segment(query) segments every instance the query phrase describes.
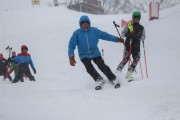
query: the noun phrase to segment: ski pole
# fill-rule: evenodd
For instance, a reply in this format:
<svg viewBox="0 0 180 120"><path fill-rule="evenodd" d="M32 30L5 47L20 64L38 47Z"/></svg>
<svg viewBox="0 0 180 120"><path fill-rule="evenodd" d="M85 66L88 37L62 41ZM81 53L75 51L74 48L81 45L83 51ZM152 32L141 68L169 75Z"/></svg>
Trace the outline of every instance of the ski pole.
<svg viewBox="0 0 180 120"><path fill-rule="evenodd" d="M102 48L102 58L104 61L104 50Z"/></svg>
<svg viewBox="0 0 180 120"><path fill-rule="evenodd" d="M113 23L118 33L120 38L121 38L121 36L118 29L116 28L121 26L119 26L119 25L114 22L116 21L113 21ZM124 59L125 51L125 44L123 43L124 47L123 56Z"/></svg>
<svg viewBox="0 0 180 120"><path fill-rule="evenodd" d="M5 50L9 50L6 52L9 52L9 59L11 54L12 48L13 47L8 46L7 46Z"/></svg>
<svg viewBox="0 0 180 120"><path fill-rule="evenodd" d="M142 71L141 62L140 60L139 60L141 73L142 79L143 80L144 79Z"/></svg>
<svg viewBox="0 0 180 120"><path fill-rule="evenodd" d="M116 21L113 21L113 23L118 33L120 38L121 38L121 36L119 30L118 31L117 27L121 27L119 25L114 22ZM123 53L123 57L124 59L125 51L125 44L123 42L124 48Z"/></svg>
<svg viewBox="0 0 180 120"><path fill-rule="evenodd" d="M130 59L132 47L132 38L130 41L130 47L128 57L128 70L130 67L130 62L131 60Z"/></svg>
<svg viewBox="0 0 180 120"><path fill-rule="evenodd" d="M118 33L120 38L121 38L121 36L118 29L116 28L121 26L119 26L119 25L114 22L116 21L113 21L113 23Z"/></svg>
<svg viewBox="0 0 180 120"><path fill-rule="evenodd" d="M146 59L145 46L143 41L143 43L144 54L145 62L146 72L146 76L148 79L148 72Z"/></svg>
<svg viewBox="0 0 180 120"><path fill-rule="evenodd" d="M9 52L10 46L7 46L5 50L7 50L7 52ZM10 52L9 54L9 59L10 57Z"/></svg>

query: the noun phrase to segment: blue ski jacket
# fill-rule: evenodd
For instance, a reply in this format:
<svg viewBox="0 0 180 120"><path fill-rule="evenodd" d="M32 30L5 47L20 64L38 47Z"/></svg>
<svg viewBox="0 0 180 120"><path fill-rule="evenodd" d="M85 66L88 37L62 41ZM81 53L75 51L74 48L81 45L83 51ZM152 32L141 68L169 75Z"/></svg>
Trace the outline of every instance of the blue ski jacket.
<svg viewBox="0 0 180 120"><path fill-rule="evenodd" d="M25 63L30 64L32 69L34 70L35 68L32 60L30 54L26 53L22 53L18 54L15 58L15 60L18 64L22 64Z"/></svg>
<svg viewBox="0 0 180 120"><path fill-rule="evenodd" d="M98 45L99 39L110 41L117 42L118 38L117 36L114 36L102 31L97 28L93 27L90 26L88 29L84 29L81 27L81 23L84 22L88 22L90 25L90 18L89 20L88 16L81 16L80 20L79 21L80 28L74 31L74 32L70 39L68 47L68 53L69 57L74 55L74 51L77 45L78 51L78 53L81 60L84 58L92 58L96 57L101 56L101 54L97 45Z"/></svg>

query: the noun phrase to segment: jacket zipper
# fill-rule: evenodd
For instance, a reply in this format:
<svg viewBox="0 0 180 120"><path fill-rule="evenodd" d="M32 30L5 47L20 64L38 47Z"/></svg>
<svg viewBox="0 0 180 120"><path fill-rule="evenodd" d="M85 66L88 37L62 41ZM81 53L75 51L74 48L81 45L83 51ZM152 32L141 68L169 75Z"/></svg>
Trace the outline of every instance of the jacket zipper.
<svg viewBox="0 0 180 120"><path fill-rule="evenodd" d="M89 42L87 32L86 30L86 37L88 49L89 55L90 53L90 57L91 59L90 47L89 46Z"/></svg>

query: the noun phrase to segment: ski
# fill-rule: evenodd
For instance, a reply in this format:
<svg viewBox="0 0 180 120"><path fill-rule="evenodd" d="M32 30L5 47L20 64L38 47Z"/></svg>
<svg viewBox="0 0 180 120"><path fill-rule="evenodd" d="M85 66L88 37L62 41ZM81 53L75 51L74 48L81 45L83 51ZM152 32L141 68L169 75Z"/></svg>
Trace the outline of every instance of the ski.
<svg viewBox="0 0 180 120"><path fill-rule="evenodd" d="M116 89L120 87L120 83L119 82L115 84L112 82L110 82L114 87Z"/></svg>
<svg viewBox="0 0 180 120"><path fill-rule="evenodd" d="M103 86L105 83L105 81L103 80L98 80L97 82L96 80L96 85L95 90L101 90Z"/></svg>
<svg viewBox="0 0 180 120"><path fill-rule="evenodd" d="M120 87L120 83L116 83L118 84L114 85L115 90L116 89Z"/></svg>
<svg viewBox="0 0 180 120"><path fill-rule="evenodd" d="M101 90L102 88L102 86L97 86L96 85L95 90Z"/></svg>
<svg viewBox="0 0 180 120"><path fill-rule="evenodd" d="M114 87L114 89L120 88L121 84L119 83L115 84L111 83ZM102 90L103 88L103 86L97 86L96 85L95 90Z"/></svg>
<svg viewBox="0 0 180 120"><path fill-rule="evenodd" d="M130 82L134 81L133 78L132 80L128 80L128 82Z"/></svg>
<svg viewBox="0 0 180 120"><path fill-rule="evenodd" d="M116 89L120 87L120 85L119 81L115 82L115 83L112 81L109 82L114 86L115 90Z"/></svg>
<svg viewBox="0 0 180 120"><path fill-rule="evenodd" d="M113 85L114 89L120 88L121 84L119 82L115 83L112 82L114 81L109 81L110 84ZM95 90L102 90L104 85L107 83L105 81L103 84L99 85L98 84L95 88Z"/></svg>

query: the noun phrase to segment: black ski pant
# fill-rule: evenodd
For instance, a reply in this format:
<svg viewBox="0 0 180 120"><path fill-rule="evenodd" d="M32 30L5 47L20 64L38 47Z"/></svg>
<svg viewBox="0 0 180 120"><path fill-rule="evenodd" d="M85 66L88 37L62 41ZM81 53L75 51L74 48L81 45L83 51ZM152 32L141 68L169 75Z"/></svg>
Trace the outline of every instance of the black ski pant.
<svg viewBox="0 0 180 120"><path fill-rule="evenodd" d="M12 77L9 75L7 76L10 81L12 81Z"/></svg>
<svg viewBox="0 0 180 120"><path fill-rule="evenodd" d="M12 82L13 83L15 83L19 81L19 79L22 83L24 81L22 77L23 77L23 73L27 75L26 76L31 80L29 81L35 81L34 76L33 77L30 71L29 66L27 63L22 63L24 64L20 64L18 67L18 71L17 74Z"/></svg>
<svg viewBox="0 0 180 120"><path fill-rule="evenodd" d="M0 72L0 76L4 76L5 80L7 77L11 82L12 80L12 78L8 73L6 66L3 70L3 71Z"/></svg>
<svg viewBox="0 0 180 120"><path fill-rule="evenodd" d="M91 58L84 58L81 60L85 67L87 71L90 75L95 81L99 79L100 78L102 78L98 72L96 70L91 62L92 61L97 65L99 69L103 72L110 81L112 81L116 79L116 77L112 72L108 66L104 63L104 61L101 56L97 56L99 57Z"/></svg>
<svg viewBox="0 0 180 120"><path fill-rule="evenodd" d="M132 49L131 53L128 51L130 49L125 49L123 59L120 63L117 68L118 71L122 71L124 67L128 61L130 57L131 54L132 54L133 61L130 66L130 69L129 70L133 72L134 72L135 69L140 59L140 50L134 49L132 47Z"/></svg>

